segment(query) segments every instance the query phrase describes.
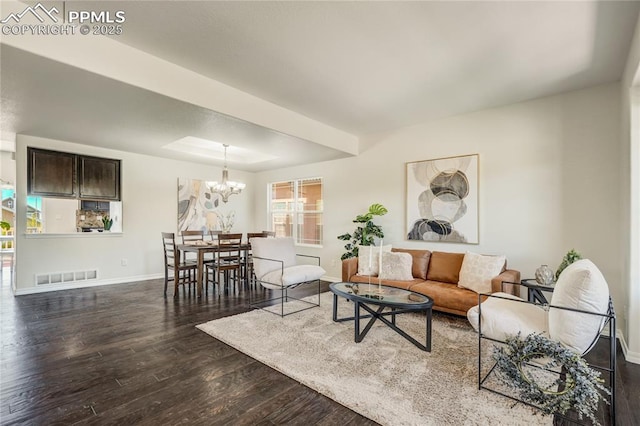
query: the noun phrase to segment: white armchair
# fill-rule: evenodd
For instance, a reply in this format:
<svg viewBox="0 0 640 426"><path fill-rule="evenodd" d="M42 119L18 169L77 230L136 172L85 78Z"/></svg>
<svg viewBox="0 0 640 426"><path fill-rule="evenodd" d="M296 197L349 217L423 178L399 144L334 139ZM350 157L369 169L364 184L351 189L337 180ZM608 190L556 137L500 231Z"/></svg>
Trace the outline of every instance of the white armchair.
<svg viewBox="0 0 640 426"><path fill-rule="evenodd" d="M252 249L253 265L256 281L268 290L281 292L280 297L269 297L256 301L251 297L250 306L263 309L268 306L273 306L275 301L280 301L280 311L279 315L283 317L290 314L315 307L320 305L320 279L326 272L320 265L320 257L296 254L293 238L263 238L257 237L249 239ZM292 297L288 291L303 284L311 284L317 282L318 296L317 303ZM286 313L284 303L290 300L298 300L303 308L297 308ZM318 265L304 264L297 264L297 257L314 258ZM267 311L277 313L271 310Z"/></svg>
<svg viewBox="0 0 640 426"><path fill-rule="evenodd" d="M615 315L610 297L607 283L603 275L590 260L584 259L571 264L561 273L555 286L550 304L544 305L532 303L507 293L496 293L479 296L479 305L472 307L467 313L468 320L479 334L478 380L480 389L495 390L482 386L493 370L493 367L484 377L481 371L482 339L498 342L504 342L506 338L520 333L523 338L532 333L541 334L549 339L557 341L577 354L584 355L595 346L605 326L609 325L609 367L591 366L609 373L609 385L611 393L611 422L615 425L615 355L616 351L615 332ZM488 296L484 302L480 303L481 296Z"/></svg>

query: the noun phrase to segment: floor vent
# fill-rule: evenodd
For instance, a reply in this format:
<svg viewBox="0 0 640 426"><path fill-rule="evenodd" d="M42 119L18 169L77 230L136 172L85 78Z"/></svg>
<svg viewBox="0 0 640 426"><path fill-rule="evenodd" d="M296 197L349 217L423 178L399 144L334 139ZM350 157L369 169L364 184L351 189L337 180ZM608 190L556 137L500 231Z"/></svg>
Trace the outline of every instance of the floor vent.
<svg viewBox="0 0 640 426"><path fill-rule="evenodd" d="M64 283L85 281L97 279L97 270L93 270L66 272L62 272L42 274L35 275L36 285L41 285L60 284Z"/></svg>

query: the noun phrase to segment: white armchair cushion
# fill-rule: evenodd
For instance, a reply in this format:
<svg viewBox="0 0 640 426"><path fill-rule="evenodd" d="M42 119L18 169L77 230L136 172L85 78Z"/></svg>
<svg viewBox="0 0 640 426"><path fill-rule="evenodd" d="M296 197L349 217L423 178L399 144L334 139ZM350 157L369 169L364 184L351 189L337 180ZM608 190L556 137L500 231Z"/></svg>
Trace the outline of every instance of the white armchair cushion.
<svg viewBox="0 0 640 426"><path fill-rule="evenodd" d="M326 272L322 267L315 265L297 265L286 268L282 271L279 269L271 271L258 279L263 286L267 288L277 289L301 283L320 279Z"/></svg>
<svg viewBox="0 0 640 426"><path fill-rule="evenodd" d="M254 272L257 277L261 277L272 271L276 270L280 273L283 267L285 268L296 265L296 256L294 242L292 238L263 238L258 237L251 238L250 242L252 251ZM265 258L263 259L256 259L256 257ZM265 259L274 259L275 261Z"/></svg>
<svg viewBox="0 0 640 426"><path fill-rule="evenodd" d="M482 332L484 336L498 340L504 341L508 336L514 336L521 332L522 337L532 333L542 333L546 336L549 336L547 324L547 313L541 306L531 304L508 300L496 297L490 297L482 303ZM476 331L478 331L479 325L479 306L476 305L467 311L467 318ZM523 300L516 296L506 293L499 292L492 295L517 300Z"/></svg>
<svg viewBox="0 0 640 426"><path fill-rule="evenodd" d="M597 267L589 259L581 259L570 265L561 273L555 286L550 305L565 307L604 314L608 312L609 292L607 283L604 277ZM549 330L551 338L559 341L569 348L580 354L587 352L600 332L605 321L605 317L551 308L549 312Z"/></svg>
<svg viewBox="0 0 640 426"><path fill-rule="evenodd" d="M543 333L553 340L561 342L565 346L579 354L587 353L601 331L606 318L600 315L592 315L551 307L547 313L540 305L514 302L507 300L490 297L482 305L482 332L485 336L503 341L506 337L516 335L519 331L523 337L532 333ZM555 287L551 301L551 305L604 314L608 312L609 295L608 286L600 271L591 261L584 259L572 264L562 272ZM477 331L479 327L479 307L475 306L466 313L471 324ZM493 293L511 299L518 299L517 297L504 293Z"/></svg>

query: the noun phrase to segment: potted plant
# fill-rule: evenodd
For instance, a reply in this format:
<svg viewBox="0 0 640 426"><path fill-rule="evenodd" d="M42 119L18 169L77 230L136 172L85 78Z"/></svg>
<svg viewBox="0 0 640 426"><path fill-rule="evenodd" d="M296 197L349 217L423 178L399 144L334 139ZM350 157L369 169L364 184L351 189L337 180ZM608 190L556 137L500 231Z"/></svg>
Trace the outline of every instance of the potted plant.
<svg viewBox="0 0 640 426"><path fill-rule="evenodd" d="M582 259L582 255L574 249L572 249L566 253L564 257L555 274L556 282L559 277L562 271L568 266L578 260Z"/></svg>
<svg viewBox="0 0 640 426"><path fill-rule="evenodd" d="M354 234L346 233L336 237L340 240L349 241L344 247L346 251L341 257L342 260L358 256L358 246L365 246L374 245L374 237L383 238L384 234L381 226L373 223L373 217L385 215L388 211L382 204L372 204L369 208L367 213L357 216L352 222L359 224L353 233Z"/></svg>
<svg viewBox="0 0 640 426"><path fill-rule="evenodd" d="M113 224L113 219L108 216L109 215L106 215L102 217L103 227L104 227L104 231L110 231L111 228Z"/></svg>
<svg viewBox="0 0 640 426"><path fill-rule="evenodd" d="M0 222L0 228L2 229L2 233L4 234L11 228L11 224L8 222L3 220L1 221Z"/></svg>

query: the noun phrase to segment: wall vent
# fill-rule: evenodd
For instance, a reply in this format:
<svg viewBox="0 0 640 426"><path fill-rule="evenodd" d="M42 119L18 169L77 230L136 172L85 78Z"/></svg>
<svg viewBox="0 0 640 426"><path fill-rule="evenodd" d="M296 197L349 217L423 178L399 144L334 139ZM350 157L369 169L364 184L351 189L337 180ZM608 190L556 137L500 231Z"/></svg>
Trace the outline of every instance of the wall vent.
<svg viewBox="0 0 640 426"><path fill-rule="evenodd" d="M63 284L73 282L80 282L92 280L96 280L98 275L97 270L93 269L94 270L88 270L68 272L60 272L40 274L36 274L35 279L37 285Z"/></svg>

